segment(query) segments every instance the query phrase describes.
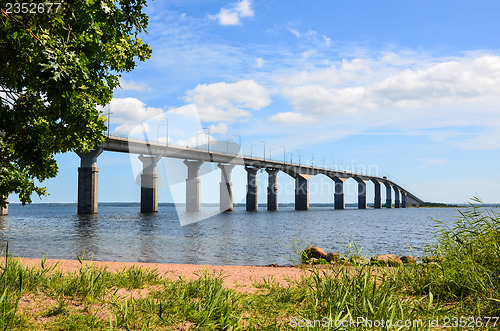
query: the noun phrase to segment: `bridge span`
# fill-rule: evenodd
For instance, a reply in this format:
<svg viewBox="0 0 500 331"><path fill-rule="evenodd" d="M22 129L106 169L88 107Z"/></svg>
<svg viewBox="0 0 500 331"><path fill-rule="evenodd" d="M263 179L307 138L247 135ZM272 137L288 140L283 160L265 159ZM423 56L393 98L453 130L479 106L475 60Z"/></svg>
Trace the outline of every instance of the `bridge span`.
<svg viewBox="0 0 500 331"><path fill-rule="evenodd" d="M78 169L78 214L93 214L97 213L98 172L97 161L98 156L104 151L137 154L144 167L141 176L141 212L158 212L158 186L157 163L162 157L183 159L186 166L186 211L196 212L201 210L201 193L200 166L205 162L217 163L221 171L220 192L220 211L233 211L232 169L237 165L246 167L247 176L246 211L258 211L258 206L256 176L258 170L265 169L268 174L267 201L267 209L273 211L278 210L278 197L277 174L281 170L295 179L295 210L309 210L309 178L322 173L334 181L334 209L345 209L344 194L344 182L351 177L358 183L358 209L367 209L366 183L372 181L375 188L374 208L382 208L381 193L381 185L386 188L386 200L384 204L385 208L392 208L392 192L394 192L394 208L404 208L419 205L424 202L400 186L387 178L360 174L344 171L338 171L317 167L224 153L181 147L113 137L109 137L105 143L89 153L77 153L81 159L81 165Z"/></svg>

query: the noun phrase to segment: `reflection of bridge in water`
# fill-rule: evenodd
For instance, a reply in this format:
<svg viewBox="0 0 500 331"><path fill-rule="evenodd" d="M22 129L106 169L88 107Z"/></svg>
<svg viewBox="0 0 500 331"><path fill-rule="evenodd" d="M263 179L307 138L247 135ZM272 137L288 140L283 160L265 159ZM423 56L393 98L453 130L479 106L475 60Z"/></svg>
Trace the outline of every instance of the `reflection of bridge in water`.
<svg viewBox="0 0 500 331"><path fill-rule="evenodd" d="M358 209L367 209L367 203L366 184L371 181L374 185L374 208L382 208L381 193L381 185L386 186L386 198L385 207L392 208L392 192L394 192L394 208L405 208L409 206L419 206L423 201L418 198L387 178L366 175L315 167L218 152L188 148L158 144L141 141L110 137L104 144L89 153L78 153L81 159L81 165L78 170L79 174L78 185L78 214L92 214L97 213L97 201L98 175L97 158L104 151L109 151L134 154L139 154L139 159L143 164L143 171L141 175L141 212L156 212L158 208L158 175L156 170L158 161L163 157L183 159L187 168L186 191L186 211L198 212L201 208L201 199L200 190L201 186L200 171L200 166L205 162L217 163L221 171L220 194L220 211L229 211L233 210L232 169L237 165L244 166L247 172L247 178L246 211L258 211L258 206L256 176L258 170L265 169L268 174L267 203L267 209L273 211L278 210L278 198L277 175L281 170L295 179L295 210L309 210L309 178L322 173L334 181L334 209L345 209L344 194L344 182L351 177L358 183Z"/></svg>

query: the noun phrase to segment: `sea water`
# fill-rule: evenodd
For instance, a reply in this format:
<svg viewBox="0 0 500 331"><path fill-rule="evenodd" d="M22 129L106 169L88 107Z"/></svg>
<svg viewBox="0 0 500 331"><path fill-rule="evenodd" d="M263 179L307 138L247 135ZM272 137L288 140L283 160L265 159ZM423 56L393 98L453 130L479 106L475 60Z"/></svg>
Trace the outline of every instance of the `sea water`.
<svg viewBox="0 0 500 331"><path fill-rule="evenodd" d="M356 209L333 210L331 206L313 207L307 211L296 211L291 207L282 207L276 212L261 210L257 212L246 212L243 207L235 207L234 212L218 214L196 223L181 226L174 206L160 204L158 214L140 214L138 203L99 204L99 213L95 215L76 215L76 204L34 204L25 206L14 204L9 205L9 216L0 217L0 248L4 252L8 242L9 254L20 257L62 259L75 259L79 256L99 261L182 263L224 265L246 265L289 264L297 258L296 250L311 245L319 246L327 252L353 253L361 250L360 255L392 254L422 256L426 246L434 242L437 220L450 224L460 215L456 208ZM211 214L217 207L204 207L202 213Z"/></svg>

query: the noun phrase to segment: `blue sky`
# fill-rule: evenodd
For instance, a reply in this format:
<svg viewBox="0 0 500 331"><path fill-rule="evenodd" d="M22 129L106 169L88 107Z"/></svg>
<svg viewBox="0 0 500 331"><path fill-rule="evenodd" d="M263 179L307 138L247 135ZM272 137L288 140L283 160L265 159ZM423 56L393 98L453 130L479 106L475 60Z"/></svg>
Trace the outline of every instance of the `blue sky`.
<svg viewBox="0 0 500 331"><path fill-rule="evenodd" d="M153 57L122 77L122 89L116 90L111 106L111 133L133 137L146 135L153 140L166 141L166 117L169 122L169 143L193 146L201 140L237 142L241 137L243 154L262 156L265 142L267 156L282 160L284 150L294 153L285 155L287 160L298 161L300 151L302 163L327 164L342 169L371 169L372 174L386 175L425 201L466 202L472 195L478 195L486 202L500 202L500 193L496 171L500 162L500 37L500 1L264 1L159 0L150 2L147 11L150 18L149 34L142 37L153 49ZM134 156L104 152L97 162L100 168L99 201L139 201L140 190L135 181L138 166ZM75 202L79 158L73 154L57 156L60 168L59 177L45 182L51 195L41 201L52 202ZM202 202L217 202L220 172L212 171L202 178ZM333 183L319 176L310 182L321 189L311 196L311 202L332 202ZM172 201L172 196L183 196L183 183L175 185L171 180L160 188L159 202ZM243 169L235 168L233 177L236 201L244 201L246 175ZM280 202L292 202L294 197L288 188L294 180L280 173ZM356 193L354 180L346 182L347 202L356 202ZM259 174L260 201L265 202L266 173ZM168 180L169 169L182 166L164 162L161 166ZM210 126L210 138L203 129Z"/></svg>

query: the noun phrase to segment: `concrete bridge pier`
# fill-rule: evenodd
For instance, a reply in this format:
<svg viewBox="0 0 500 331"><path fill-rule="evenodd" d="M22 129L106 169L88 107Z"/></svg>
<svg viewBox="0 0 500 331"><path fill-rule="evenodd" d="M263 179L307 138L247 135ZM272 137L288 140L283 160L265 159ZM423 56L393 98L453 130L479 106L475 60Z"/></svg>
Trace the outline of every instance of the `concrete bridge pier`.
<svg viewBox="0 0 500 331"><path fill-rule="evenodd" d="M6 198L6 206L4 207L0 207L0 216L3 216L8 215L8 203L9 205L8 199L8 195Z"/></svg>
<svg viewBox="0 0 500 331"><path fill-rule="evenodd" d="M277 211L278 209L278 196L277 175L280 169L270 168L266 168L266 172L268 173L268 177L267 200L267 210L270 211Z"/></svg>
<svg viewBox="0 0 500 331"><path fill-rule="evenodd" d="M201 212L201 195L200 190L201 186L200 171L200 167L204 162L200 160L196 161L190 161L186 159L184 162L188 169L188 173L186 181L186 212Z"/></svg>
<svg viewBox="0 0 500 331"><path fill-rule="evenodd" d="M399 208L401 207L400 200L400 192L399 188L394 187L395 197L395 208Z"/></svg>
<svg viewBox="0 0 500 331"><path fill-rule="evenodd" d="M386 185L386 208L392 208L392 197L391 199L392 191L392 187L389 183L385 182L384 183L385 187Z"/></svg>
<svg viewBox="0 0 500 331"><path fill-rule="evenodd" d="M223 212L229 211L233 211L233 204L232 181L232 169L236 166L233 164L223 164L219 163L218 166L221 170L220 194L220 211Z"/></svg>
<svg viewBox="0 0 500 331"><path fill-rule="evenodd" d="M343 179L336 177L331 179L335 180L334 181L334 209L345 209L344 188L344 181L347 179Z"/></svg>
<svg viewBox="0 0 500 331"><path fill-rule="evenodd" d="M372 180L372 181L374 184L374 208L379 209L382 207L381 200L381 187L380 182L376 181L377 180Z"/></svg>
<svg viewBox="0 0 500 331"><path fill-rule="evenodd" d="M421 202L420 202L416 200L411 196L408 195L408 193L406 198L407 204L407 208L408 206L413 207L419 207Z"/></svg>
<svg viewBox="0 0 500 331"><path fill-rule="evenodd" d="M366 183L367 181L360 178L353 178L357 181L358 185L358 209L366 209L367 207L367 200Z"/></svg>
<svg viewBox="0 0 500 331"><path fill-rule="evenodd" d="M97 166L97 157L103 152L103 148L100 147L87 153L76 152L81 160L81 165L78 169L78 197L77 210L78 214L96 214L98 210L98 175L99 169Z"/></svg>
<svg viewBox="0 0 500 331"><path fill-rule="evenodd" d="M309 210L309 193L308 180L313 176L311 175L297 174L295 178L295 210Z"/></svg>
<svg viewBox="0 0 500 331"><path fill-rule="evenodd" d="M401 208L407 208L407 202L406 197L407 195L405 191L401 190L401 197L402 199Z"/></svg>
<svg viewBox="0 0 500 331"><path fill-rule="evenodd" d="M141 213L153 213L158 211L158 175L156 171L158 161L161 160L161 156L145 156L141 154L138 159L143 163L143 171L141 175Z"/></svg>
<svg viewBox="0 0 500 331"><path fill-rule="evenodd" d="M258 186L256 180L256 176L259 168L255 167L245 166L245 170L247 171L247 181L246 204L246 211L258 211Z"/></svg>

